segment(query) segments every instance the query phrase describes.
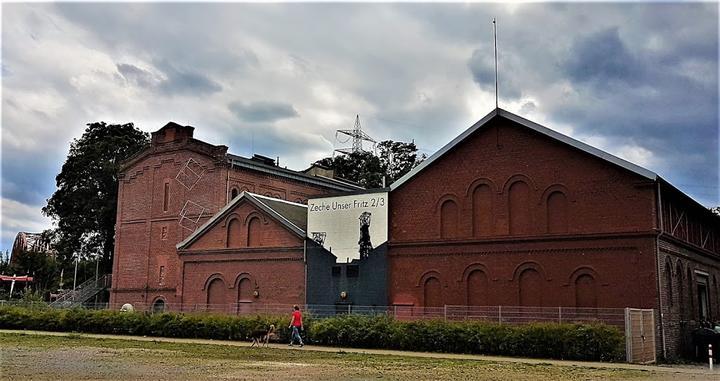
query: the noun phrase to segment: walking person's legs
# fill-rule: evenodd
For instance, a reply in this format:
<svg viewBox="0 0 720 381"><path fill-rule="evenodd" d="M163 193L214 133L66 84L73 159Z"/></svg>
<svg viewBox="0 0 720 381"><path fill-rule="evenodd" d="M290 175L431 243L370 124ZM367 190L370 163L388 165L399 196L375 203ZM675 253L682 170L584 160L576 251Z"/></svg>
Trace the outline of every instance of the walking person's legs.
<svg viewBox="0 0 720 381"><path fill-rule="evenodd" d="M294 326L292 328L291 340L289 345L291 346L295 343L296 338L301 347L305 345L304 344L301 335L300 335L298 327Z"/></svg>

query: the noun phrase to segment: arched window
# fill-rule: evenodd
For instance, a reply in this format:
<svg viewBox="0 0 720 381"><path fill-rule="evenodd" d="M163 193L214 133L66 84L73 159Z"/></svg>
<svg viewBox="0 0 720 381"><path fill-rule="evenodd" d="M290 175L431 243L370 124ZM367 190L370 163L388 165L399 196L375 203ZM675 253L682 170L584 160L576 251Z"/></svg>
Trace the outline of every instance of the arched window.
<svg viewBox="0 0 720 381"><path fill-rule="evenodd" d="M487 296L488 292L488 280L486 274L481 270L474 270L468 275L466 284L467 290L467 304L471 306L487 306L488 304Z"/></svg>
<svg viewBox="0 0 720 381"><path fill-rule="evenodd" d="M153 303L152 308L152 312L155 313L161 313L165 311L165 301L162 299L158 299Z"/></svg>
<svg viewBox="0 0 720 381"><path fill-rule="evenodd" d="M510 186L508 199L509 205L509 216L510 234L529 234L531 225L530 214L530 190L527 184L522 181L517 181Z"/></svg>
<svg viewBox="0 0 720 381"><path fill-rule="evenodd" d="M260 218L256 217L252 217L248 222L247 233L247 246L251 247L262 246L262 238L261 233L262 235L261 223Z"/></svg>
<svg viewBox="0 0 720 381"><path fill-rule="evenodd" d="M227 229L227 240L226 240L228 248L237 248L242 247L243 243L242 236L242 231L241 222L236 218L230 219Z"/></svg>
<svg viewBox="0 0 720 381"><path fill-rule="evenodd" d="M519 279L520 298L519 302L520 306L543 306L543 292L545 292L542 286L542 279L539 272L532 268L527 268L520 274Z"/></svg>
<svg viewBox="0 0 720 381"><path fill-rule="evenodd" d="M442 301L442 297L441 286L440 281L435 277L430 277L425 280L424 285L424 307L441 307L445 304Z"/></svg>
<svg viewBox="0 0 720 381"><path fill-rule="evenodd" d="M672 283L672 272L670 263L666 262L664 275L666 287L666 297L668 308L673 307L674 303L674 297Z"/></svg>
<svg viewBox="0 0 720 381"><path fill-rule="evenodd" d="M473 232L476 237L492 235L493 231L493 193L491 187L485 183L475 188L472 199L473 217Z"/></svg>
<svg viewBox="0 0 720 381"><path fill-rule="evenodd" d="M253 291L250 279L248 278L242 278L238 284L238 302L252 302L253 298Z"/></svg>
<svg viewBox="0 0 720 381"><path fill-rule="evenodd" d="M231 200L236 198L239 194L239 192L237 188L232 188L231 193Z"/></svg>
<svg viewBox="0 0 720 381"><path fill-rule="evenodd" d="M456 203L452 200L447 200L442 203L440 210L441 238L453 238L458 236L458 207Z"/></svg>
<svg viewBox="0 0 720 381"><path fill-rule="evenodd" d="M564 193L558 191L554 191L548 196L546 201L547 213L547 229L548 233L566 233L568 230L568 220L567 199Z"/></svg>
<svg viewBox="0 0 720 381"><path fill-rule="evenodd" d="M227 287L222 279L216 278L211 281L207 288L207 303L209 311L223 311L225 308L227 303L226 296L226 291Z"/></svg>
<svg viewBox="0 0 720 381"><path fill-rule="evenodd" d="M582 274L575 279L575 287L576 307L588 307L597 308L597 295L596 282L592 275L588 274Z"/></svg>

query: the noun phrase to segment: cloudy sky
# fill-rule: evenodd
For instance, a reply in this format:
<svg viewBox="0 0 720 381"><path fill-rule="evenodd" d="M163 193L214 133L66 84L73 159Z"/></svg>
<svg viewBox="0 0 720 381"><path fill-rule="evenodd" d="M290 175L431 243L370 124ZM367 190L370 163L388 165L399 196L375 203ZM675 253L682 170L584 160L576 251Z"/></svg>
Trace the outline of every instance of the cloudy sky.
<svg viewBox="0 0 720 381"><path fill-rule="evenodd" d="M117 123L133 122L144 131L155 131L169 121L196 126L196 137L212 143L229 145L231 153L250 156L251 151L275 157L290 168L301 169L339 147L334 130L351 127L358 113L365 131L378 139L415 140L424 153L431 154L494 108L492 16L499 20L500 106L504 108L655 171L706 206L718 205L718 4L708 3L680 4L253 4L65 4L2 4L2 20L1 249L10 248L17 231L40 231L51 224L39 211L55 188L54 178L63 163L71 140L81 135L86 123L97 121Z"/></svg>

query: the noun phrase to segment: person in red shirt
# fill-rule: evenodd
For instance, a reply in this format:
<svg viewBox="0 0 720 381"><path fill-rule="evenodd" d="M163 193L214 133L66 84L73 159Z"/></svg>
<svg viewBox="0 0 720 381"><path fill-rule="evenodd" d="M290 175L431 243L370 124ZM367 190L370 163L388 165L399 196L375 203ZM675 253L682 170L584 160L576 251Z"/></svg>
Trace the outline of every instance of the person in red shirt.
<svg viewBox="0 0 720 381"><path fill-rule="evenodd" d="M293 346L296 337L301 347L305 346L300 335L299 330L304 330L302 320L302 314L299 309L298 305L294 305L290 324L289 328L293 329L289 346Z"/></svg>

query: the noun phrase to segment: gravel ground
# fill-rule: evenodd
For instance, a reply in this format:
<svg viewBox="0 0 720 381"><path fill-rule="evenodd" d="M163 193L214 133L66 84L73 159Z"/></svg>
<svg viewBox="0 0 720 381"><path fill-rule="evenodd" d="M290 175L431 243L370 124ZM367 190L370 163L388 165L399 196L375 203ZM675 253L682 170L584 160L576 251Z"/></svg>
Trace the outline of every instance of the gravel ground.
<svg viewBox="0 0 720 381"><path fill-rule="evenodd" d="M335 352L321 352L302 349L269 348L263 349L222 345L89 338L78 335L66 337L13 334L0 333L0 380L208 380L212 379L235 380L490 380L658 380L666 381L720 379L713 374L699 374L572 366L562 366L546 363L526 364L522 363L412 357Z"/></svg>

